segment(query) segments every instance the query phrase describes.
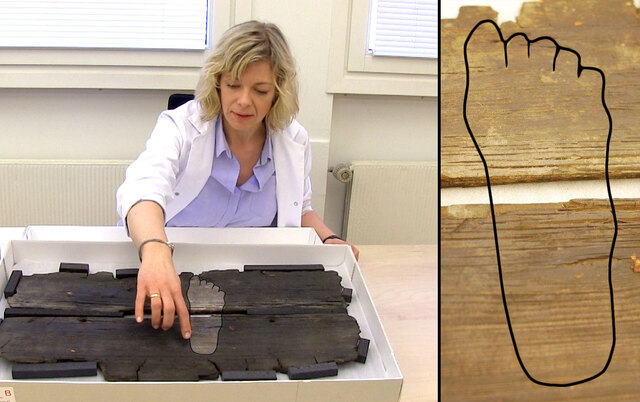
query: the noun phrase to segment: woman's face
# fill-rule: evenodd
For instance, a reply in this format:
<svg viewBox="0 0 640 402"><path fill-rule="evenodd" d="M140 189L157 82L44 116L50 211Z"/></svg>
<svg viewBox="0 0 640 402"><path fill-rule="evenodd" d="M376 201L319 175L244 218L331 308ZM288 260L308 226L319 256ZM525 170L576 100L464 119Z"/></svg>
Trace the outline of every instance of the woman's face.
<svg viewBox="0 0 640 402"><path fill-rule="evenodd" d="M249 64L237 81L232 80L230 73L221 74L220 85L220 96L223 115L223 124L226 135L234 135L251 136L263 130L263 121L274 102L276 90L275 91L274 75L270 63L265 60Z"/></svg>

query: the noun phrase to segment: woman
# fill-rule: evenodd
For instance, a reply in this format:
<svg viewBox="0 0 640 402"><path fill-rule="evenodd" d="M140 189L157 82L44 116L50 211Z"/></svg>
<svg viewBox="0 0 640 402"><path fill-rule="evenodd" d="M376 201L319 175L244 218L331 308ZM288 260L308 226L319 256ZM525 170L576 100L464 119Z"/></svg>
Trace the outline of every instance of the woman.
<svg viewBox="0 0 640 402"><path fill-rule="evenodd" d="M126 179L117 192L118 210L139 253L141 264L138 276L135 309L136 320L142 323L145 298L150 297L152 327L168 330L172 325L177 312L183 338L190 339L191 331L188 311L181 292L180 281L172 262L172 245L167 242L164 226L301 226L314 228L325 244L348 244L333 233L311 208L311 155L307 131L293 118L298 110L298 97L295 63L283 35L275 25L251 21L230 28L223 36L203 68L194 100L174 110L162 112L142 154L127 170ZM358 249L351 246L357 258Z"/></svg>

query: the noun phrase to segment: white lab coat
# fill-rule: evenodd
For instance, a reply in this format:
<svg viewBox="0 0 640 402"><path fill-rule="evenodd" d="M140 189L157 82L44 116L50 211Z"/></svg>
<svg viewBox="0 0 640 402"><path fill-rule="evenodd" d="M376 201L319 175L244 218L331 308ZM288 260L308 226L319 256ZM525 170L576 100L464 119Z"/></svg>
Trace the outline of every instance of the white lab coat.
<svg viewBox="0 0 640 402"><path fill-rule="evenodd" d="M165 223L188 205L200 192L210 175L215 151L215 126L216 120L204 121L200 118L198 101L191 101L174 110L166 111L161 114L144 150L134 162L127 168L125 180L116 193L118 212L124 221L131 207L140 200L151 200L157 202L165 212ZM301 227L301 215L311 210L311 186L310 182L311 162L311 153L307 131L295 120L281 132L271 132L276 177L277 217L277 227Z"/></svg>

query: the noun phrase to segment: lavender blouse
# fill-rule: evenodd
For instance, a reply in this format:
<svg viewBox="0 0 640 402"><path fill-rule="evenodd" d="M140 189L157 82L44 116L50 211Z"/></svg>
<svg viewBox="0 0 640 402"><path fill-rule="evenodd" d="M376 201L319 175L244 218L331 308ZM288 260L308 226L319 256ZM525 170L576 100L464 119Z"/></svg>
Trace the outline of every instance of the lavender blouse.
<svg viewBox="0 0 640 402"><path fill-rule="evenodd" d="M260 158L253 169L253 176L240 186L236 186L240 170L239 163L230 150L225 137L221 123L222 119L218 119L215 129L215 153L211 173L205 185L198 195L188 206L167 222L167 226L212 227L254 227L275 226L277 209L275 167L272 156L272 146L270 137L268 133Z"/></svg>

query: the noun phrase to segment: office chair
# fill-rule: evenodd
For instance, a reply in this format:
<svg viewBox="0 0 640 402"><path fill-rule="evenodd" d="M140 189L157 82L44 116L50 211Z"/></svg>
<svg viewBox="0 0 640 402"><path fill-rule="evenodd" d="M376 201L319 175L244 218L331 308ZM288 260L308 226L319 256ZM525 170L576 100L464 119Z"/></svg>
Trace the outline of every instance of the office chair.
<svg viewBox="0 0 640 402"><path fill-rule="evenodd" d="M194 95L192 94L171 94L168 100L168 110L171 110L176 108L189 101L194 99Z"/></svg>

